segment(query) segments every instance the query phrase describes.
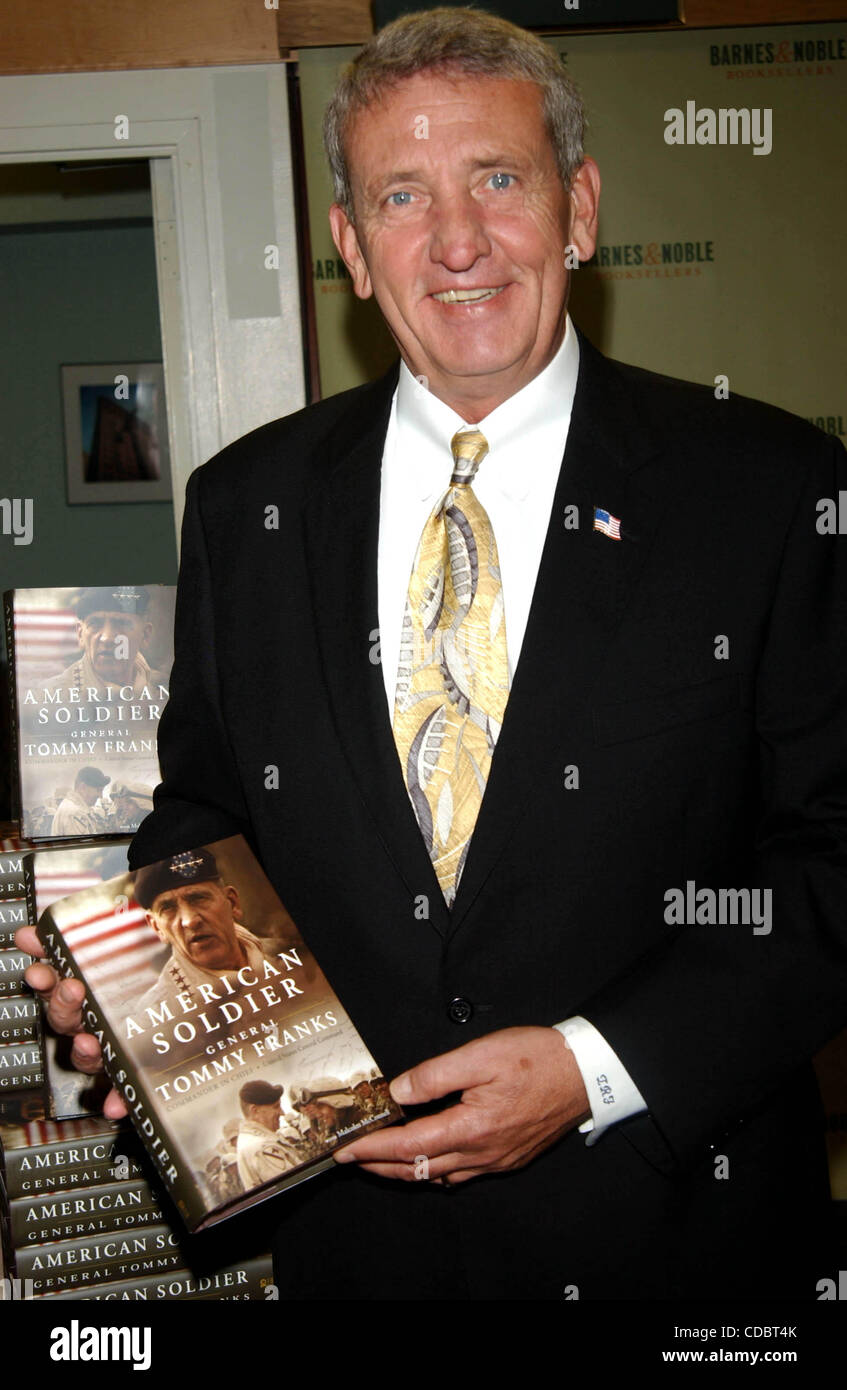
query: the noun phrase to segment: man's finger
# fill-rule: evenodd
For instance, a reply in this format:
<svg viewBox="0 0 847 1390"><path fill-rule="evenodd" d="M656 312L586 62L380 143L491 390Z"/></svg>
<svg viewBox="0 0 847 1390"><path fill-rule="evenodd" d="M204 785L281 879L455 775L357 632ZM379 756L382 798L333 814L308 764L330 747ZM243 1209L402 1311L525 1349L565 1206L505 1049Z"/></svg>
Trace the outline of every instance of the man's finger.
<svg viewBox="0 0 847 1390"><path fill-rule="evenodd" d="M41 960L46 956L46 952L37 935L35 928L31 926L25 926L18 929L15 934L15 944L18 949Z"/></svg>
<svg viewBox="0 0 847 1390"><path fill-rule="evenodd" d="M74 1039L71 1051L71 1061L77 1069L87 1074L94 1074L103 1070L102 1055L99 1043L96 1038L89 1034L79 1033Z"/></svg>
<svg viewBox="0 0 847 1390"><path fill-rule="evenodd" d="M50 996L58 983L59 978L54 970L45 963L37 962L27 968L24 974L25 981L33 990L41 996ZM21 935L19 931L16 935L16 939Z"/></svg>
<svg viewBox="0 0 847 1390"><path fill-rule="evenodd" d="M437 1115L427 1116L403 1126L391 1126L357 1140L338 1151L335 1156L336 1162L389 1163L413 1164L418 1157L426 1156L430 1162L439 1157L461 1153L479 1140L479 1123L476 1114L461 1105L455 1105Z"/></svg>
<svg viewBox="0 0 847 1390"><path fill-rule="evenodd" d="M497 1067L485 1038L473 1042L426 1060L391 1081L390 1090L392 1097L400 1104L420 1104L491 1081L496 1075Z"/></svg>
<svg viewBox="0 0 847 1390"><path fill-rule="evenodd" d="M104 1101L103 1112L106 1118L114 1120L118 1120L123 1118L129 1113L128 1108L117 1090L113 1088L108 1094Z"/></svg>
<svg viewBox="0 0 847 1390"><path fill-rule="evenodd" d="M414 1164L392 1163L363 1163L359 1166L365 1171L381 1177L408 1182L420 1182L442 1186L446 1184L446 1174L457 1171L457 1166L466 1161L460 1154L449 1154L431 1164L424 1155L420 1155Z"/></svg>

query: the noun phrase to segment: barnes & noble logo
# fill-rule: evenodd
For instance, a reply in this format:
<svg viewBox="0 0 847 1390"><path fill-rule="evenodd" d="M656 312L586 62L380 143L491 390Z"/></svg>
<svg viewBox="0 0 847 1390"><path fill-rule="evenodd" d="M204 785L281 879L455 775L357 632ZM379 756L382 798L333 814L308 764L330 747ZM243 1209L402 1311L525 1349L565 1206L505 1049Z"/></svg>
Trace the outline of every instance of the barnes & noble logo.
<svg viewBox="0 0 847 1390"><path fill-rule="evenodd" d="M847 39L843 38L797 40L783 39L745 43L713 44L709 46L710 66L754 66L785 65L795 63L818 63L847 60Z"/></svg>

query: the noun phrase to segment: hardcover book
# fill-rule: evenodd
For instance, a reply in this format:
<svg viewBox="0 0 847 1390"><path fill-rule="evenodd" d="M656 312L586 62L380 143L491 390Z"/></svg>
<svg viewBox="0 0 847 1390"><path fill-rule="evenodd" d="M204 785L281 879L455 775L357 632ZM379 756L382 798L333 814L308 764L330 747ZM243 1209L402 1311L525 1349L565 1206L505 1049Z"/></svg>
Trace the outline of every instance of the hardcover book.
<svg viewBox="0 0 847 1390"><path fill-rule="evenodd" d="M333 1151L364 1133L402 1118L378 1066L246 844L240 835L168 858L56 902L41 916L37 932L57 972L82 979L87 989L85 1024L100 1039L107 1071L121 1093L165 1187L190 1230L202 1230L332 1165Z"/></svg>
<svg viewBox="0 0 847 1390"><path fill-rule="evenodd" d="M19 900L25 896L25 888L23 864L23 851L18 851L0 853L0 902L4 903L10 900Z"/></svg>
<svg viewBox="0 0 847 1390"><path fill-rule="evenodd" d="M172 653L174 586L128 584L82 589L34 589L9 591L5 596L7 650L9 654L12 726L13 776L23 837L36 841L121 835L134 830L151 808L153 789L159 780L156 740L159 718L167 700Z"/></svg>
<svg viewBox="0 0 847 1390"><path fill-rule="evenodd" d="M100 841L81 847L51 847L24 854L23 864L28 920L35 924L44 910L59 898L94 886L127 871L127 850L129 839L117 841ZM103 1074L89 1076L76 1069L71 1060L72 1038L53 1033L45 1020L43 1031L47 1083L51 1102L51 1113L56 1120L68 1120L101 1113L104 1100L109 1088Z"/></svg>
<svg viewBox="0 0 847 1390"><path fill-rule="evenodd" d="M15 948L14 935L19 927L27 925L28 921L26 898L0 900L0 949L5 950Z"/></svg>
<svg viewBox="0 0 847 1390"><path fill-rule="evenodd" d="M0 999L14 995L18 995L26 991L26 985L24 979L24 972L32 963L32 958L27 954L16 949L1 949L0 954Z"/></svg>
<svg viewBox="0 0 847 1390"><path fill-rule="evenodd" d="M77 1189L66 1192L31 1195L9 1200L9 1227L11 1240L16 1249L31 1244L41 1244L165 1222L168 1214L163 1212L160 1199L145 1179L124 1180L87 1189Z"/></svg>
<svg viewBox="0 0 847 1390"><path fill-rule="evenodd" d="M153 1274L134 1277L119 1283L93 1284L90 1289L40 1294L40 1298L62 1300L75 1299L109 1301L215 1300L220 1301L262 1301L273 1296L273 1273L271 1255L262 1255L208 1274L195 1274L186 1269L174 1269L163 1277Z"/></svg>
<svg viewBox="0 0 847 1390"><path fill-rule="evenodd" d="M40 1008L39 1003L34 996L21 994L0 998L0 1044L7 1043L34 1041L38 1039L40 1028Z"/></svg>
<svg viewBox="0 0 847 1390"><path fill-rule="evenodd" d="M168 1225L156 1224L133 1232L125 1231L111 1232L50 1244L25 1247L15 1252L16 1276L21 1280L32 1280L32 1293L39 1294L94 1284L134 1278L140 1275L178 1269L184 1264L178 1236Z"/></svg>
<svg viewBox="0 0 847 1390"><path fill-rule="evenodd" d="M0 1156L6 1193L10 1200L23 1196L111 1183L118 1178L140 1175L140 1166L132 1154L128 1154L128 1139L133 1146L138 1142L127 1126L101 1117L59 1123L48 1121L17 1125L0 1126Z"/></svg>

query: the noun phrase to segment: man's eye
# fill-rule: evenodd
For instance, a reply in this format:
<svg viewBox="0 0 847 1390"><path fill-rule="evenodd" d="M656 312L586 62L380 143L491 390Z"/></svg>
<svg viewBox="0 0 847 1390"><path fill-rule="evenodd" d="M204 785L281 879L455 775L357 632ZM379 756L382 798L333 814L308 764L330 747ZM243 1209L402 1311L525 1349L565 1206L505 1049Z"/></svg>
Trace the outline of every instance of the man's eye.
<svg viewBox="0 0 847 1390"><path fill-rule="evenodd" d="M389 195L388 202L393 206L407 206L411 198L411 194L406 190L401 190ZM396 200L403 200L401 201L394 201Z"/></svg>
<svg viewBox="0 0 847 1390"><path fill-rule="evenodd" d="M504 190L509 188L515 179L513 175L501 172L491 175L489 182L498 190Z"/></svg>

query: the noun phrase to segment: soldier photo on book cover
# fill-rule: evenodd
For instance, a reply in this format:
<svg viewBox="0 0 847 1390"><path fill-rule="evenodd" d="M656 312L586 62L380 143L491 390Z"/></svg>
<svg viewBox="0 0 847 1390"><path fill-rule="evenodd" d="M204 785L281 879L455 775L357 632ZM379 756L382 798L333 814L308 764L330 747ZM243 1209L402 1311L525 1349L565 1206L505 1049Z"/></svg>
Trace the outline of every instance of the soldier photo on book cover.
<svg viewBox="0 0 847 1390"><path fill-rule="evenodd" d="M172 586L119 584L91 588L15 590L6 595L6 626L12 666L13 741L17 754L17 782L23 834L33 840L57 840L133 832L152 807L152 792L159 779L156 743L159 720L167 700L172 658L174 590Z"/></svg>
<svg viewBox="0 0 847 1390"><path fill-rule="evenodd" d="M54 966L82 977L88 989L87 1023L103 1040L107 1063L183 1215L194 1228L227 1204L249 1205L256 1190L288 1184L331 1162L332 1151L364 1130L396 1121L400 1115L376 1063L242 837L238 836L175 855L52 904L39 922L39 936Z"/></svg>

